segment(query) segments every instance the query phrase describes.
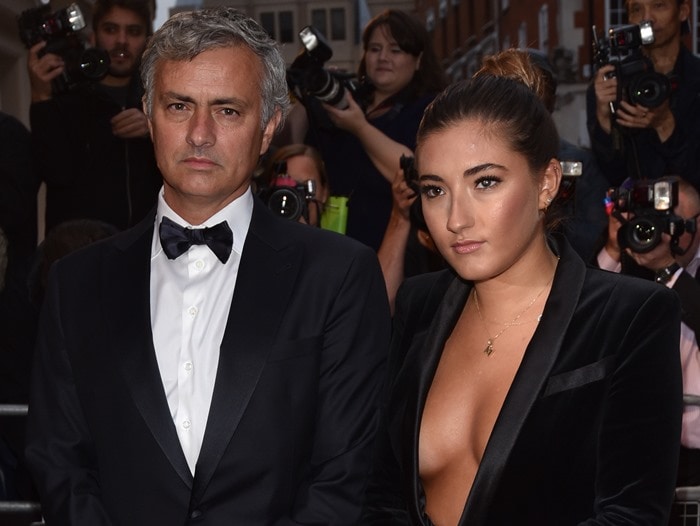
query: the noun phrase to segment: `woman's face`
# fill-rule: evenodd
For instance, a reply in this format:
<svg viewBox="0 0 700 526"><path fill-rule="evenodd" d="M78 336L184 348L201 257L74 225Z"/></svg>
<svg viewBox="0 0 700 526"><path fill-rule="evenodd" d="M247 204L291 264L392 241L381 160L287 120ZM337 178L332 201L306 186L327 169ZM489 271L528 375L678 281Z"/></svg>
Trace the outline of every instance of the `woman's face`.
<svg viewBox="0 0 700 526"><path fill-rule="evenodd" d="M287 167L287 174L298 183L304 183L309 180L313 180L316 185L316 196L315 200L324 204L328 196L328 188L324 186L321 180L321 176L316 167L316 165L312 158L304 155L298 155L286 159ZM320 221L319 208L315 203L309 203L309 224L313 226L318 226Z"/></svg>
<svg viewBox="0 0 700 526"><path fill-rule="evenodd" d="M431 235L440 253L463 279L479 281L495 277L515 267L524 260L537 237L544 235L543 212L549 198L555 197L557 186L552 177L554 159L544 174L533 175L525 157L516 151L500 136L502 129L470 118L427 136L417 147L416 156L421 188L422 210Z"/></svg>
<svg viewBox="0 0 700 526"><path fill-rule="evenodd" d="M420 59L402 50L391 35L388 26L381 25L374 29L369 39L365 54L366 73L378 91L388 96L396 93L408 85L419 66Z"/></svg>

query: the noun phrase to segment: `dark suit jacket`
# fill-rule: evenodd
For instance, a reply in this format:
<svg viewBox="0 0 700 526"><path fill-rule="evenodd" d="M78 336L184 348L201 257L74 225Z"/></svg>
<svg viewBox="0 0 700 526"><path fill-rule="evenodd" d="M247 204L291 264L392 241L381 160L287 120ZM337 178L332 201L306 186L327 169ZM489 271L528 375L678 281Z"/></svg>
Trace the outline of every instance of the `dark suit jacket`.
<svg viewBox="0 0 700 526"><path fill-rule="evenodd" d="M223 341L205 436L194 477L190 474L172 421L155 358L149 314L149 278L153 215L133 229L55 263L42 315L29 416L27 457L41 495L48 526L145 525L349 525L357 523L366 483L390 331L388 307L383 279L373 251L340 235L276 218L256 200Z"/></svg>
<svg viewBox="0 0 700 526"><path fill-rule="evenodd" d="M586 267L567 242L559 238L554 247L561 257L541 322L533 336L494 427L460 521L460 526L503 525L567 526L580 524L665 526L673 495L679 444L682 401L679 356L679 307L677 295L665 287L633 278ZM423 408L443 347L467 299L472 285L446 271L409 280L398 295L394 334L389 361L389 389L378 437L378 451L363 525L428 525L418 467L418 439Z"/></svg>

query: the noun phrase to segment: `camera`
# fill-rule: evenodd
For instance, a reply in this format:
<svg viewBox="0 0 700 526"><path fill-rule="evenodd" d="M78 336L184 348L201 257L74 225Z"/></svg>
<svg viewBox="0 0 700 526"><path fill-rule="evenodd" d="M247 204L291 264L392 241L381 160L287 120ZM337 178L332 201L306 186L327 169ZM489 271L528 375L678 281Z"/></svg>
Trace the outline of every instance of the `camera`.
<svg viewBox="0 0 700 526"><path fill-rule="evenodd" d="M674 213L673 209L678 203L678 177L670 176L651 181L637 181L630 187L615 188L608 190L606 201L612 203L612 213L622 224L618 231L618 242L621 248L630 248L633 252L645 253L650 251L660 244L662 233L671 235L671 244L672 250L677 247L680 236L686 231L695 232L695 222L685 220ZM625 219L620 213L629 211L631 218Z"/></svg>
<svg viewBox="0 0 700 526"><path fill-rule="evenodd" d="M316 197L316 185L314 180L308 180L303 183L299 183L287 174L287 161L281 161L275 165L275 175L269 186L260 189L258 195L273 213L277 216L295 221L302 217L308 222L309 220L308 203Z"/></svg>
<svg viewBox="0 0 700 526"><path fill-rule="evenodd" d="M560 164L562 171L562 177L559 190L557 196L559 203L566 206L570 206L570 211L573 215L574 209L574 198L577 180L583 175L583 164L581 161L567 160L561 160Z"/></svg>
<svg viewBox="0 0 700 526"><path fill-rule="evenodd" d="M659 107L670 96L672 89L671 80L666 76L655 72L651 62L642 51L642 46L654 43L654 35L650 21L642 21L639 25L633 24L614 26L608 30L608 39L600 41L593 25L594 45L594 59L598 68L611 63L615 66L615 73L609 76L618 78L618 86L617 103L624 99L633 104L639 104L649 108Z"/></svg>
<svg viewBox="0 0 700 526"><path fill-rule="evenodd" d="M314 97L320 101L340 109L346 109L348 105L346 98L346 89L354 95L360 91L359 85L353 81L355 75L333 71L324 68L324 64L333 56L332 50L321 33L312 26L306 26L298 33L303 47L287 71L287 82L291 90L303 101L309 97Z"/></svg>
<svg viewBox="0 0 700 526"><path fill-rule="evenodd" d="M46 41L46 46L41 50L40 55L51 53L61 56L65 64L64 72L52 81L52 91L56 94L67 92L83 85L101 80L108 72L110 61L108 53L101 49L89 48L78 33L87 25L78 4L73 4L52 14L49 5L28 9L22 12L17 18L20 39L28 49L41 41Z"/></svg>
<svg viewBox="0 0 700 526"><path fill-rule="evenodd" d="M417 195L419 191L418 174L415 165L415 158L412 156L408 156L401 154L399 161L400 167L403 172L405 182Z"/></svg>

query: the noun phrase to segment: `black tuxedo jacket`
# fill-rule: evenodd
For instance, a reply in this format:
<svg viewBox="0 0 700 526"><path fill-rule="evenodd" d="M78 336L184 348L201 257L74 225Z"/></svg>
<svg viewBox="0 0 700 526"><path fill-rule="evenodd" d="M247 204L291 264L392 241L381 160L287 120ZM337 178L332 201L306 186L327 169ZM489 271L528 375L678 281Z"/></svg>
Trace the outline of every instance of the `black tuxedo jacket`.
<svg viewBox="0 0 700 526"><path fill-rule="evenodd" d="M149 289L150 255L154 215L124 234L91 246L54 264L41 320L29 415L27 459L41 495L48 526L149 525L355 525L361 510L390 333L390 318L383 279L373 251L342 236L276 218L256 200L221 349L217 375L204 440L194 475L190 473L172 421L154 353L150 322Z"/></svg>
<svg viewBox="0 0 700 526"><path fill-rule="evenodd" d="M460 526L525 525L551 526L594 525L665 526L673 495L678 455L682 404L679 353L680 312L677 295L659 284L587 267L562 238L553 247L561 256L543 316L534 334L493 429L459 523ZM388 392L378 438L378 452L362 525L430 525L419 475L418 438L423 407L444 345L468 297L472 286L447 270L408 281L398 295L394 333L388 365Z"/></svg>

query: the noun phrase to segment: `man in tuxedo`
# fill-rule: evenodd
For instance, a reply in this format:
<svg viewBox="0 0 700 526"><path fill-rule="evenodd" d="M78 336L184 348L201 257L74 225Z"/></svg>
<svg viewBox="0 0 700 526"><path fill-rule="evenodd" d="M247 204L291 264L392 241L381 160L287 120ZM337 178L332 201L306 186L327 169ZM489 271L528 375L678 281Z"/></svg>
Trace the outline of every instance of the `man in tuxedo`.
<svg viewBox="0 0 700 526"><path fill-rule="evenodd" d="M620 222L614 217L610 216L606 246L597 254L597 262L600 268L650 278L676 291L681 299L682 313L680 348L683 379L683 393L697 398L700 394L700 353L697 336L700 332L700 195L695 187L685 180L680 178L678 185L678 202L673 212L684 220L683 232L677 240L677 244L672 250L671 237L662 233L661 242L649 252L641 253L621 248L617 238ZM677 485L682 486L700 485L700 406L687 403L683 415L678 478Z"/></svg>
<svg viewBox="0 0 700 526"><path fill-rule="evenodd" d="M27 457L40 493L47 525L75 525L352 525L358 521L370 458L390 322L382 275L373 251L343 236L274 217L250 192L251 174L288 109L285 65L276 45L257 23L229 7L175 15L154 35L143 56L144 107L164 183L155 212L134 228L65 258L54 265L42 314L30 405Z"/></svg>

